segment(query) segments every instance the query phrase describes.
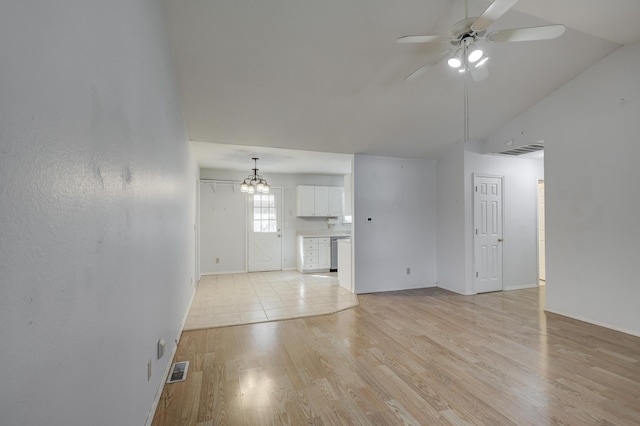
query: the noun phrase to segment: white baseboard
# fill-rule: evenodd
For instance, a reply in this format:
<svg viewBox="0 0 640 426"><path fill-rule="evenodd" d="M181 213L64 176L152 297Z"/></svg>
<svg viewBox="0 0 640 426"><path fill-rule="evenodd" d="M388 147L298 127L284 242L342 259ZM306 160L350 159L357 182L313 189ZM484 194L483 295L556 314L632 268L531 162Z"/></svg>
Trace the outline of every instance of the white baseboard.
<svg viewBox="0 0 640 426"><path fill-rule="evenodd" d="M240 274L247 273L247 271L243 270L238 270L236 271L229 271L209 272L205 272L201 273L201 277L206 276L216 275L235 274Z"/></svg>
<svg viewBox="0 0 640 426"><path fill-rule="evenodd" d="M174 359L181 336L181 334L184 329L190 309L195 297L195 288L192 293L191 298L186 311L183 317L182 323L171 350L168 358L168 362L160 384L145 423L145 426L151 426L163 389L172 365L172 360Z"/></svg>
<svg viewBox="0 0 640 426"><path fill-rule="evenodd" d="M640 337L640 332L631 330L625 328L619 327L603 322L597 321L579 316L574 315L559 311L551 309L545 308L544 311L547 312L563 316L577 320L609 329L627 334L638 337Z"/></svg>
<svg viewBox="0 0 640 426"><path fill-rule="evenodd" d="M505 291L516 290L531 288L538 287L538 284L534 284L536 283L532 284L526 284L515 286L508 286L504 288Z"/></svg>
<svg viewBox="0 0 640 426"><path fill-rule="evenodd" d="M471 292L462 292L449 288L442 286L437 283L434 286L450 292L467 296L474 295L477 293Z"/></svg>

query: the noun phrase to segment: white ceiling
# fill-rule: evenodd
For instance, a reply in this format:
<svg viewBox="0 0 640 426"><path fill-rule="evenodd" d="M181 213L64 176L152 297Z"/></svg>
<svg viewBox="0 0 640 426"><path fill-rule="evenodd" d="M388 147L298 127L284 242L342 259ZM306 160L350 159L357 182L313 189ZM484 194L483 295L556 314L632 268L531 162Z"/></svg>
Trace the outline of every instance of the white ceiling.
<svg viewBox="0 0 640 426"><path fill-rule="evenodd" d="M195 141L191 141L191 146L201 168L207 168L223 170L236 170L245 171L247 175L251 174L254 166L253 157L259 158L257 165L259 169L259 174L280 173L295 173L333 175L343 175L351 173L353 156L349 154L314 152L299 150L263 147L230 145Z"/></svg>
<svg viewBox="0 0 640 426"><path fill-rule="evenodd" d="M197 155L201 166L220 167L220 158L246 155L243 169L250 169L254 149L241 146L285 148L295 150L350 154L359 153L400 157L435 158L443 149L463 139L463 78L442 64L418 80L403 83L403 78L426 62L434 59L442 46L396 44L397 37L410 34L447 34L451 25L464 17L464 0L236 0L232 1L166 0L173 53L178 70L189 136L192 141L215 143L213 149L198 148ZM490 77L480 83L472 82L469 90L470 136L475 139L484 138L622 44L640 40L640 0L523 0L491 26L490 30L561 23L569 27L562 37L548 41L488 44ZM491 3L484 0L469 0L470 16L478 16ZM264 151L259 166L269 168Z"/></svg>

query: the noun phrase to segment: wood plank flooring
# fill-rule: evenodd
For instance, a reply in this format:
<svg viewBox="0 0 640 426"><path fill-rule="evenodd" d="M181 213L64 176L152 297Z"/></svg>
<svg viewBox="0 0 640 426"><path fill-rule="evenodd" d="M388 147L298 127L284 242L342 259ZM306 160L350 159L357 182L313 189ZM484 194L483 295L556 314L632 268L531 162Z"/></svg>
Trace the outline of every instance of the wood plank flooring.
<svg viewBox="0 0 640 426"><path fill-rule="evenodd" d="M477 424L488 425L640 425L640 338L552 314L545 314L542 309L544 287L463 297L437 288L365 295L359 295L360 306L330 315L187 332L183 333L175 359L191 361L187 382L165 385L153 425L457 425Z"/></svg>

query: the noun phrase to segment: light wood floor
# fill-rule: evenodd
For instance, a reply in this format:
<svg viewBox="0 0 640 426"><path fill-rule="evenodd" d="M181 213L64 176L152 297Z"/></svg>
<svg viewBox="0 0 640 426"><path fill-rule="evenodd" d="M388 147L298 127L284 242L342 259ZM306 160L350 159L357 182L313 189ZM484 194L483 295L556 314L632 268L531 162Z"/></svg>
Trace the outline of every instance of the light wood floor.
<svg viewBox="0 0 640 426"><path fill-rule="evenodd" d="M540 294L544 287L463 297L437 288L359 296L360 306L330 315L183 333L176 359L191 361L187 382L166 385L152 425L397 425L436 425L440 424L525 425L640 425L640 338L543 312Z"/></svg>

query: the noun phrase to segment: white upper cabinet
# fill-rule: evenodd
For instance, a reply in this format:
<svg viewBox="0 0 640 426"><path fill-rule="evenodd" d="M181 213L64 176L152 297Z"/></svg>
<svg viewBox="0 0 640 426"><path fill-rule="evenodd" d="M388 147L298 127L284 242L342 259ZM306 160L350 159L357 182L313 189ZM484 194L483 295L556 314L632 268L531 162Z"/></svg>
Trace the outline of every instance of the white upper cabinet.
<svg viewBox="0 0 640 426"><path fill-rule="evenodd" d="M296 189L296 202L297 204L296 215L300 217L338 217L342 215L342 207L343 187L337 187L317 186L303 185L299 185Z"/></svg>
<svg viewBox="0 0 640 426"><path fill-rule="evenodd" d="M305 186L301 185L296 187L297 212L297 216L307 217L315 215L315 186Z"/></svg>
<svg viewBox="0 0 640 426"><path fill-rule="evenodd" d="M328 187L328 216L333 217L338 217L342 216L343 208L343 196L344 192L342 187Z"/></svg>
<svg viewBox="0 0 640 426"><path fill-rule="evenodd" d="M324 217L329 216L329 188L325 186L315 186L315 199L314 216L319 216Z"/></svg>

